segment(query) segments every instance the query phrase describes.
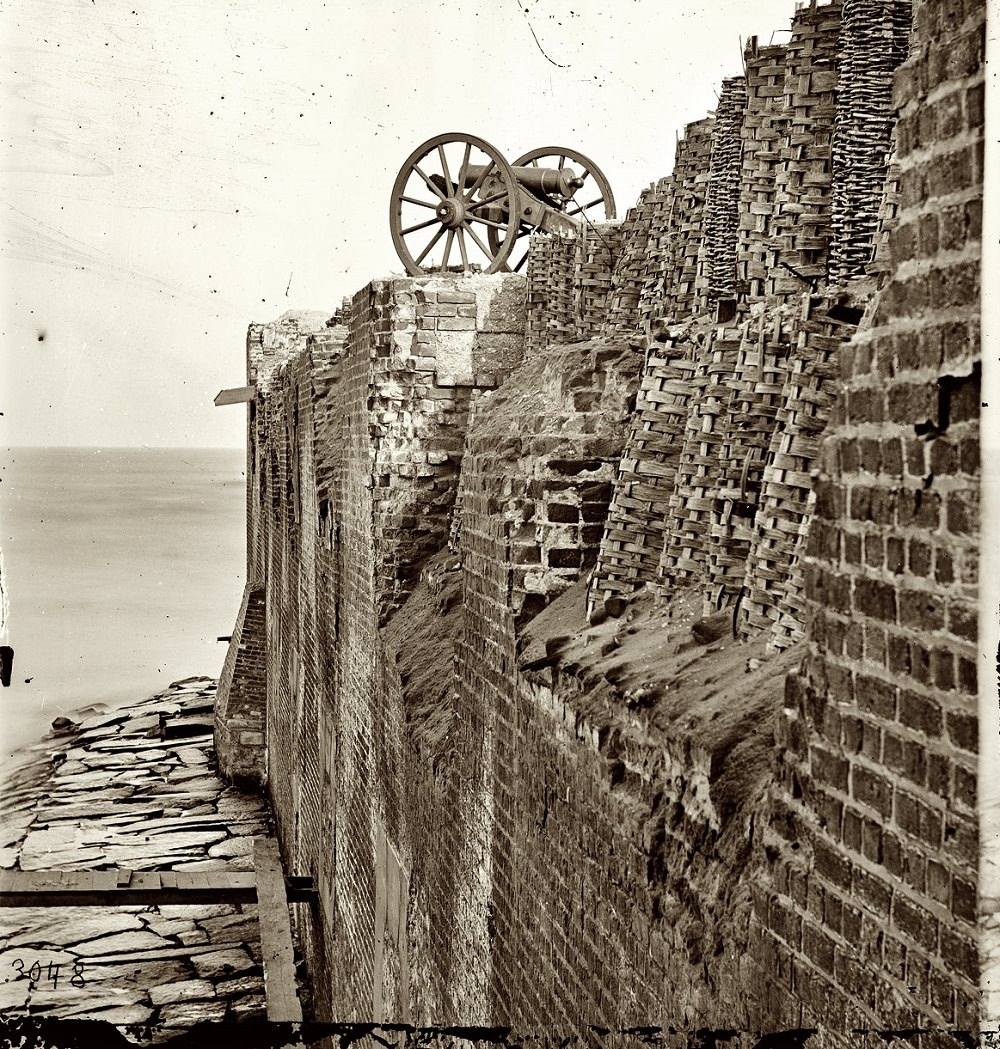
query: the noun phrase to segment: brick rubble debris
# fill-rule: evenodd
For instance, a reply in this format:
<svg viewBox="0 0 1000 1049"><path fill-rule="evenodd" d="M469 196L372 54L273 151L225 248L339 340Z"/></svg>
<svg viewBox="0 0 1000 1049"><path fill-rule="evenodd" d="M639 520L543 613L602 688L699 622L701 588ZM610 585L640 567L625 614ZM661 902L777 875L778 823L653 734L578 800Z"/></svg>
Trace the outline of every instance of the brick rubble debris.
<svg viewBox="0 0 1000 1049"><path fill-rule="evenodd" d="M173 683L165 692L111 711L89 708L79 723L64 718L46 739L23 750L16 765L0 773L0 869L84 871L119 868L137 871L251 871L253 838L270 833L264 800L225 786L216 776L212 740L212 719L216 682L199 676ZM256 904L0 908L0 1011L8 1019L19 1017L104 1020L116 1025L148 1025L152 1042L163 1042L201 1021L265 1020L265 1005Z"/></svg>

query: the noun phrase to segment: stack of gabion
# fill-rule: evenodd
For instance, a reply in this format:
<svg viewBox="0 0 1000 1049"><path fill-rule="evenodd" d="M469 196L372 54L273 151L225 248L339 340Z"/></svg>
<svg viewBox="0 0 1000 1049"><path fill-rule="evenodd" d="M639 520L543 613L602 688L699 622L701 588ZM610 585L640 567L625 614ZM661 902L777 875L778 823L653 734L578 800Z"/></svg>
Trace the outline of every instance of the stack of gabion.
<svg viewBox="0 0 1000 1049"><path fill-rule="evenodd" d="M644 301L644 317L662 316L679 321L691 315L696 308L695 289L703 230L704 207L709 180L714 117L707 117L686 126L684 136L677 144L674 172L674 194L669 216L669 239L665 265L659 281L662 291L648 304Z"/></svg>
<svg viewBox="0 0 1000 1049"><path fill-rule="evenodd" d="M708 566L708 600L713 609L724 607L736 599L743 584L747 557L751 546L753 515L757 507L762 475L777 416L782 405L792 343L786 308L777 306L765 311L755 310L754 316L744 324L733 377L729 384L733 392L722 427L724 436L719 449L719 479L715 505L712 511Z"/></svg>
<svg viewBox="0 0 1000 1049"><path fill-rule="evenodd" d="M690 378L690 407L677 469L675 489L670 501L670 518L664 551L660 563L660 578L667 584L682 578L699 580L704 577L707 559L712 507L718 485L720 449L726 436L722 429L732 392L731 385L739 349L738 328L719 328L709 333L704 349L696 350L695 368Z"/></svg>
<svg viewBox="0 0 1000 1049"><path fill-rule="evenodd" d="M638 317L640 327L647 329L652 320L660 316L667 276L670 266L676 232L673 216L677 194L683 192L682 177L675 160L674 175L662 178L656 184L644 261L644 277L641 291Z"/></svg>
<svg viewBox="0 0 1000 1049"><path fill-rule="evenodd" d="M655 339L648 349L626 448L621 459L598 560L589 586L589 608L597 607L609 596L628 593L657 578L688 411L695 365L692 354L697 344L690 329L678 328Z"/></svg>
<svg viewBox="0 0 1000 1049"><path fill-rule="evenodd" d="M894 118L892 100L893 72L906 57L911 16L911 0L844 0L841 49L838 61L838 119L833 141L833 165L834 179L829 276L832 283L845 283L865 275L870 264L880 221L879 209Z"/></svg>
<svg viewBox="0 0 1000 1049"><path fill-rule="evenodd" d="M737 273L738 289L753 299L763 298L765 280L768 275L765 253L774 208L775 178L784 131L785 48L781 46L758 47L756 38L752 36L745 50L747 104L742 133L742 153L737 256Z"/></svg>
<svg viewBox="0 0 1000 1049"><path fill-rule="evenodd" d="M784 123L780 162L775 175L775 210L767 244L765 293L772 296L797 298L805 290L817 290L826 278L832 187L831 146L836 113L837 57L842 6L835 3L821 7L805 8L796 13L787 50L784 90Z"/></svg>
<svg viewBox="0 0 1000 1049"><path fill-rule="evenodd" d="M634 333L639 324L639 308L646 270L646 249L653 217L657 209L658 192L655 183L642 192L636 206L629 210L624 221L618 258L615 266L608 298L608 308L602 334L609 336Z"/></svg>
<svg viewBox="0 0 1000 1049"><path fill-rule="evenodd" d="M746 80L743 76L724 79L715 119L702 225L704 231L699 250L696 287L698 300L697 307L706 312L718 299L735 296L737 230L742 156L741 135L747 100Z"/></svg>
<svg viewBox="0 0 1000 1049"><path fill-rule="evenodd" d="M574 235L531 236L527 269L527 351L532 354L550 344L572 341L576 335L575 312L573 300L573 281L577 239Z"/></svg>
<svg viewBox="0 0 1000 1049"><path fill-rule="evenodd" d="M577 338L581 340L589 339L598 334L603 326L608 307L608 300L614 271L620 251L622 225L618 222L607 221L593 224L587 223L581 228L576 247L574 287L576 299L575 306L577 313Z"/></svg>
<svg viewBox="0 0 1000 1049"><path fill-rule="evenodd" d="M826 425L836 391L839 350L857 327L850 310L839 319L828 314L834 300L819 300L806 294L802 296L800 313L794 322L792 364L763 474L763 483L753 531L753 542L747 564L745 594L740 608L739 631L744 638L771 628L771 642L775 648L784 648L802 638L804 602L802 573L798 568L803 538L810 520L813 495L811 472L818 453L820 436Z"/></svg>
<svg viewBox="0 0 1000 1049"><path fill-rule="evenodd" d="M527 267L527 352L535 352L551 344L586 340L599 333L604 321L621 230L619 223L606 222L598 224L583 224L577 233L532 236Z"/></svg>

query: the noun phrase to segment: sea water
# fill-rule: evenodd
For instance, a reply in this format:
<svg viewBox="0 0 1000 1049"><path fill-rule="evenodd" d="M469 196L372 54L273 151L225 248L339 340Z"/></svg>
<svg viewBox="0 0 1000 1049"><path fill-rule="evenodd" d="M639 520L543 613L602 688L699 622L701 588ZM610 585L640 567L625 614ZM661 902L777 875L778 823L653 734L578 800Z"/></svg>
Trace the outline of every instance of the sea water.
<svg viewBox="0 0 1000 1049"><path fill-rule="evenodd" d="M231 633L241 598L245 572L245 455L238 449L18 448L0 452L0 546L8 608L6 643L15 648L11 686L0 689L0 761L26 742L45 736L54 719L98 703L110 707L153 694L177 679L195 675L218 676L227 646L217 638Z"/></svg>

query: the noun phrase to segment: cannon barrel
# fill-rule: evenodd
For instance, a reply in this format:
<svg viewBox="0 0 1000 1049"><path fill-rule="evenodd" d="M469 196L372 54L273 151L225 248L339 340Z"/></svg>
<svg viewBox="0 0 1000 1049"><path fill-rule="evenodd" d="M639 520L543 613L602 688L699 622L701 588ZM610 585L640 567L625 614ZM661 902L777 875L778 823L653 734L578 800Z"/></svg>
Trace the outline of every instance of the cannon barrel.
<svg viewBox="0 0 1000 1049"><path fill-rule="evenodd" d="M584 183L571 168L558 169L529 165L510 167L520 186L535 193L558 194L568 199ZM464 181L466 190L476 184L488 166L484 165L468 165Z"/></svg>

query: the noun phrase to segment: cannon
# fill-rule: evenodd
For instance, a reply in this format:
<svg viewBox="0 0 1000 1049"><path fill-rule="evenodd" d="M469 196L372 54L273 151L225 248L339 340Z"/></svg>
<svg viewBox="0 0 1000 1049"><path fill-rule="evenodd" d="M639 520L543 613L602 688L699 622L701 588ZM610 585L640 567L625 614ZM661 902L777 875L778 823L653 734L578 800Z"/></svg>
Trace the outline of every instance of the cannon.
<svg viewBox="0 0 1000 1049"><path fill-rule="evenodd" d="M494 146L475 136L459 133L435 136L417 148L405 161L393 185L390 208L390 228L395 249L410 275L449 272L519 272L527 259L528 235L533 232L575 231L581 224L615 217L615 201L606 177L591 160L572 148L544 147L530 151L510 164Z"/></svg>

